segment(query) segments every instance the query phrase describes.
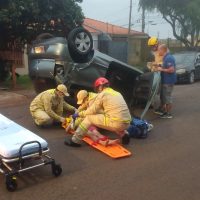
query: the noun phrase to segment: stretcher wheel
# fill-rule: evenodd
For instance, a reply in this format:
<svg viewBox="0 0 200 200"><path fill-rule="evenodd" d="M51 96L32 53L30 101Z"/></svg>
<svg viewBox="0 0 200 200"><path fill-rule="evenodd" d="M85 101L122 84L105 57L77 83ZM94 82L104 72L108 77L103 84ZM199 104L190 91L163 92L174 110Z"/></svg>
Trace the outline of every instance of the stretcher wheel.
<svg viewBox="0 0 200 200"><path fill-rule="evenodd" d="M52 171L53 175L57 177L60 176L61 172L62 174L62 169L60 165L58 165L54 164L53 166L52 164Z"/></svg>
<svg viewBox="0 0 200 200"><path fill-rule="evenodd" d="M16 190L17 188L17 182L15 177L7 177L6 180L6 186L8 191L12 192Z"/></svg>

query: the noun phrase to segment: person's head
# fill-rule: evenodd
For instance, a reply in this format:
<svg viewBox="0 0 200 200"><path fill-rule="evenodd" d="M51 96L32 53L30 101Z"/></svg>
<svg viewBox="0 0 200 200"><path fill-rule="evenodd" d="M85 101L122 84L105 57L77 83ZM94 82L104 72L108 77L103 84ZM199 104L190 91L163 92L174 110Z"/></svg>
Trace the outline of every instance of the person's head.
<svg viewBox="0 0 200 200"><path fill-rule="evenodd" d="M94 84L94 90L99 93L103 91L105 88L109 87L109 82L106 78L102 77L101 77L97 79L96 80Z"/></svg>
<svg viewBox="0 0 200 200"><path fill-rule="evenodd" d="M158 49L158 45L159 45L157 37L150 37L148 41L148 45L152 50L153 51L157 51Z"/></svg>
<svg viewBox="0 0 200 200"><path fill-rule="evenodd" d="M77 104L80 105L84 103L88 100L89 93L85 90L80 90L77 94Z"/></svg>
<svg viewBox="0 0 200 200"><path fill-rule="evenodd" d="M56 94L60 97L69 96L69 94L67 88L64 84L60 84L56 87L56 91L55 89Z"/></svg>
<svg viewBox="0 0 200 200"><path fill-rule="evenodd" d="M159 45L158 50L159 55L162 56L166 56L164 55L168 52L168 48L166 44L161 44L163 45Z"/></svg>

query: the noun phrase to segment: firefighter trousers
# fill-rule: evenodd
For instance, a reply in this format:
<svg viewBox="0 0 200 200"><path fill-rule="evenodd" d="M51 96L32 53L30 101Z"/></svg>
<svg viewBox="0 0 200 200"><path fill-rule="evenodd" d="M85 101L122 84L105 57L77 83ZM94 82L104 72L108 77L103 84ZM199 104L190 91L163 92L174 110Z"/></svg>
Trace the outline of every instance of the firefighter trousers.
<svg viewBox="0 0 200 200"><path fill-rule="evenodd" d="M39 110L37 110L33 112L31 112L31 114L36 124L40 126L41 125L47 125L52 124L53 120L45 111L41 110L37 109Z"/></svg>
<svg viewBox="0 0 200 200"><path fill-rule="evenodd" d="M103 114L99 114L95 115L87 115L81 123L75 132L75 133L72 138L73 142L78 143L80 143L83 137L87 134L89 127L94 126L103 129L113 132L114 132L120 136L121 137L125 134L125 130L128 128L129 124L129 122L118 121L106 116Z"/></svg>

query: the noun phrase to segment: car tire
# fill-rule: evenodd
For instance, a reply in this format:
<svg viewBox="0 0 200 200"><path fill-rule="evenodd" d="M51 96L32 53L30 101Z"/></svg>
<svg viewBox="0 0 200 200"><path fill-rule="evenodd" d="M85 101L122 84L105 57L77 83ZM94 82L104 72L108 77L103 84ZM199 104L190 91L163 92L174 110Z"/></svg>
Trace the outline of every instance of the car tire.
<svg viewBox="0 0 200 200"><path fill-rule="evenodd" d="M56 86L56 84L54 80L50 79L35 79L33 80L32 80L34 88L36 93L40 93L48 89L55 88Z"/></svg>
<svg viewBox="0 0 200 200"><path fill-rule="evenodd" d="M62 169L60 165L58 164L52 164L52 174L56 177L60 176L62 172Z"/></svg>
<svg viewBox="0 0 200 200"><path fill-rule="evenodd" d="M89 31L88 31L81 27L79 27L74 29L69 33L68 38L68 47L70 54L72 58L75 62L86 62L89 60L89 56L91 59L91 54L93 51L93 41L92 36Z"/></svg>
<svg viewBox="0 0 200 200"><path fill-rule="evenodd" d="M189 84L193 84L195 80L195 76L193 70L189 75L188 80Z"/></svg>
<svg viewBox="0 0 200 200"><path fill-rule="evenodd" d="M55 36L49 33L43 33L41 34L36 37L36 41L42 40L49 39L54 37Z"/></svg>
<svg viewBox="0 0 200 200"><path fill-rule="evenodd" d="M15 177L7 177L6 180L6 187L8 191L13 192L17 189L17 182Z"/></svg>

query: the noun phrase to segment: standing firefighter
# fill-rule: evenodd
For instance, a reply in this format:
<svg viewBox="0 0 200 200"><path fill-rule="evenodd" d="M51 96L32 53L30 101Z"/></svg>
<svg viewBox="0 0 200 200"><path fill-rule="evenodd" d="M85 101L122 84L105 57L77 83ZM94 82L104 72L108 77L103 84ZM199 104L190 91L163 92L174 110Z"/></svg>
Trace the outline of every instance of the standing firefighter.
<svg viewBox="0 0 200 200"><path fill-rule="evenodd" d="M153 60L152 65L155 65L156 66L163 63L163 56L159 55L158 51L159 43L157 38L155 37L151 37L148 41L148 45L151 49L154 56L154 62Z"/></svg>
<svg viewBox="0 0 200 200"><path fill-rule="evenodd" d="M147 66L151 71L155 72L159 71L156 69L160 66L162 66L163 62L163 58L164 56L159 54L158 50L160 45L157 38L156 37L153 37L149 38L148 42L148 46L151 47L152 52L154 56L154 60L153 62L149 62L147 65ZM163 114L163 110L164 102L161 100L163 99L162 96L162 86L160 89L160 104L158 108L156 109L155 109L154 113L159 114L159 115Z"/></svg>
<svg viewBox="0 0 200 200"><path fill-rule="evenodd" d="M129 136L126 130L130 124L131 116L129 110L125 101L121 94L109 87L109 81L102 77L96 80L94 86L95 90L99 93L92 105L85 111L81 111L73 115L74 120L78 117L83 117L84 119L76 130L74 135L70 140L66 140L65 143L70 146L79 147L82 139L87 133L89 129L92 125L96 127L108 130L117 133L122 139L123 144L129 144Z"/></svg>
<svg viewBox="0 0 200 200"><path fill-rule="evenodd" d="M40 126L43 125L49 125L53 123L54 122L65 122L65 118L63 116L63 111L65 110L71 112L75 112L76 109L72 106L68 104L64 101L64 96L69 96L66 86L62 84L59 84L56 89L50 89L43 92L36 96L34 100L31 102L30 107L30 111L33 118L36 124Z"/></svg>

